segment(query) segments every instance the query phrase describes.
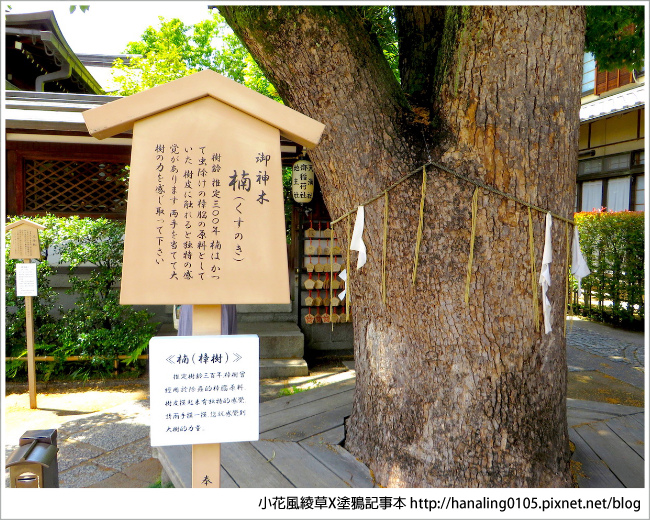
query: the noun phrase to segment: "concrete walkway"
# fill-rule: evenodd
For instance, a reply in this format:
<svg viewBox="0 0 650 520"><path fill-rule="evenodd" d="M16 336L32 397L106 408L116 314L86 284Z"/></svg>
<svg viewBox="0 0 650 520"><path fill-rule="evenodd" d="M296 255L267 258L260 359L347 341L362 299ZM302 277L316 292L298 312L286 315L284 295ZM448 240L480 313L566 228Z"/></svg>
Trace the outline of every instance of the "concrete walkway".
<svg viewBox="0 0 650 520"><path fill-rule="evenodd" d="M152 455L152 449L149 443L149 407L148 398L51 426L58 429L59 449L58 463L60 487L80 488L99 487L148 487L160 477L161 465ZM569 372L604 374L603 384L622 383L643 391L645 378L644 369L645 348L643 334L620 331L604 325L576 320L567 326L567 355ZM589 417L590 428L597 432L601 426L606 426L606 434L626 437L625 429L634 424L636 431L630 443L637 443L637 453L643 463L643 442L638 444L638 435L644 440L643 421L637 421L644 409L592 402L587 400L570 402L569 407ZM261 382L261 400L277 397L280 389L287 386L304 384L310 378L294 378L287 380ZM596 479L588 473L591 463L585 461L582 465L583 475L581 487L596 483ZM583 423L573 421L572 428L572 440L576 441L575 433L580 433L577 444L592 432L578 429ZM5 439L5 460L16 447L12 439ZM331 375L326 373L315 376L323 385ZM617 419L609 427L606 422L612 419ZM335 371L342 374L346 369L342 368ZM6 487L10 485L6 471ZM600 463L592 461L598 468ZM605 446L601 450L609 449Z"/></svg>

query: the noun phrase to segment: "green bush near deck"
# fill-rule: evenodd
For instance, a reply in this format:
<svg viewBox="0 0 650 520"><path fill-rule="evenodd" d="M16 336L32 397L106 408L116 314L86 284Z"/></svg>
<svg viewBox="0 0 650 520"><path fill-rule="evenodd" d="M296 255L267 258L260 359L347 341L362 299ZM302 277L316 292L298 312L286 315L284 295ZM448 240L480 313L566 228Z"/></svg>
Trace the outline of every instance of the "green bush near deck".
<svg viewBox="0 0 650 520"><path fill-rule="evenodd" d="M100 218L60 217L48 216L28 219L47 227L40 234L42 250L54 250L61 255L60 263L69 264L68 273L71 288L65 291L78 297L72 309L64 310L59 303L56 291L51 287L50 280L56 269L45 259L39 261L37 266L38 296L33 298L35 329L35 350L37 356L55 356L56 363L37 363L37 379L47 380L54 376L78 379L106 376L114 371L114 357L127 354L133 361L145 350L149 340L156 332L158 324L150 322L152 314L119 304L119 285L122 269L124 222ZM15 296L15 264L20 261L9 259L10 233L7 233L5 250L6 280L5 304L6 308L5 353L7 357L25 356L26 352L24 298ZM21 361L7 361L7 378L23 378L26 373L26 363ZM76 362L63 362L69 356L88 356L91 360ZM85 275L78 273L82 267L90 267Z"/></svg>

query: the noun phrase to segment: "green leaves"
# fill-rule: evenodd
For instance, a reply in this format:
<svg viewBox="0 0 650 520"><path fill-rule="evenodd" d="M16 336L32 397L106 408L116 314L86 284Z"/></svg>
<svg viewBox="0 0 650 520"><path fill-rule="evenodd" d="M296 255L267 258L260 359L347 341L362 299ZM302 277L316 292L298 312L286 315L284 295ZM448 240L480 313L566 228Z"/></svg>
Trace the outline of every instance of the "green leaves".
<svg viewBox="0 0 650 520"><path fill-rule="evenodd" d="M593 5L586 7L587 24L585 38L585 51L594 53L599 70L613 71L620 68L641 70L644 66L644 5Z"/></svg>
<svg viewBox="0 0 650 520"><path fill-rule="evenodd" d="M152 315L146 311L135 311L132 307L119 305L119 285L122 268L124 222L101 218L95 219L74 217L60 218L48 216L30 219L47 227L41 233L41 245L59 254L61 263L68 264L68 281L71 287L65 291L74 296L75 302L71 308L54 311L59 296L50 285L51 277L66 271L61 267L57 270L46 260L40 262L37 269L38 274L39 296L34 298L35 340L38 355L54 356L58 362L37 364L40 378L48 378L54 374L85 377L107 374L114 370L113 359L120 355L127 355L134 359L141 353L157 330L159 324L150 322ZM25 322L24 299L15 297L15 260L9 260L9 234L5 253L6 267L6 355L17 357L25 348ZM90 356L93 360L87 364L64 363L65 358L70 356ZM17 362L8 365L8 370L14 377L24 371L25 363Z"/></svg>
<svg viewBox="0 0 650 520"><path fill-rule="evenodd" d="M644 314L644 213L627 211L617 212L598 212L578 212L574 218L580 234L581 248L592 274L583 279L582 286L585 291L585 300L590 300L592 295L597 300L601 319L605 317L605 306L611 306L611 319L616 323L626 322L631 324L635 319L635 315L642 318Z"/></svg>
<svg viewBox="0 0 650 520"><path fill-rule="evenodd" d="M215 12L211 17L192 26L186 25L180 20L176 18L169 20L159 17L159 28L147 27L139 42L130 42L124 53L138 55L132 57L128 66L120 58L113 63L113 79L121 86L120 95L130 95L206 69L211 69L269 97L281 101L275 89L267 79L238 38L233 33L219 14Z"/></svg>
<svg viewBox="0 0 650 520"><path fill-rule="evenodd" d="M79 5L79 8L82 13L84 13L89 10L90 6L88 5ZM70 5L69 9L71 14L75 12L76 11L77 5Z"/></svg>

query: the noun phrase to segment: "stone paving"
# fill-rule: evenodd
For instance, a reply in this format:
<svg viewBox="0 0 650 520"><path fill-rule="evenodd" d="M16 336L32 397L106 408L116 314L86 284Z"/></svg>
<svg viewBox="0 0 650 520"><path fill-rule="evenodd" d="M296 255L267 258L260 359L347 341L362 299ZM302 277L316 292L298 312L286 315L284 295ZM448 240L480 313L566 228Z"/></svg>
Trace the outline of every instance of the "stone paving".
<svg viewBox="0 0 650 520"><path fill-rule="evenodd" d="M608 359L614 362L625 363L639 369L644 369L645 365L645 347L643 343L641 345L635 344L591 330L588 330L574 325L574 329L571 331L567 328L567 346L574 347Z"/></svg>
<svg viewBox="0 0 650 520"><path fill-rule="evenodd" d="M612 362L633 368L644 373L645 365L645 336L643 332L636 332L621 330L603 324L570 317L567 321L566 335L568 348L577 348L584 352L605 358Z"/></svg>
<svg viewBox="0 0 650 520"><path fill-rule="evenodd" d="M148 487L160 477L161 465L153 456L149 438L149 401L145 399L119 406L113 409L86 415L81 419L65 422L58 427L58 448L59 488L85 488L102 487L123 488L139 488ZM5 460L18 445L5 445ZM9 487L9 471L6 472L5 486Z"/></svg>

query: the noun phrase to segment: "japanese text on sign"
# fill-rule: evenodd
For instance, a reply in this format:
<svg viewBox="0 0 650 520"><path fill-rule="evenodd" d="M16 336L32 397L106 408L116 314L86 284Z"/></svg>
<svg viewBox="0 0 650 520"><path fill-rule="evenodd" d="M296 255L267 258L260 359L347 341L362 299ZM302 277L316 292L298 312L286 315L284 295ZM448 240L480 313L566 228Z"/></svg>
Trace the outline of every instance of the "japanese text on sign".
<svg viewBox="0 0 650 520"><path fill-rule="evenodd" d="M40 258L41 255L38 234L36 229L25 226L23 228L14 228L11 235L10 252L10 257L14 259L25 259Z"/></svg>
<svg viewBox="0 0 650 520"><path fill-rule="evenodd" d="M220 280L224 261L245 262L247 258L249 232L256 223L248 217L247 210L251 204L267 204L271 201L265 189L270 179L269 174L265 168L271 158L270 154L259 152L247 162L256 164L257 170L236 169L226 172L222 166L222 151L202 146L192 146L185 144L159 142L153 150L156 181L150 194L156 198L154 232L157 240L157 248L155 262L160 269L165 269L168 280ZM224 218L223 212L224 200L235 212L228 218Z"/></svg>
<svg viewBox="0 0 650 520"><path fill-rule="evenodd" d="M23 263L21 264L16 264L16 296L38 296L37 283L37 263Z"/></svg>

